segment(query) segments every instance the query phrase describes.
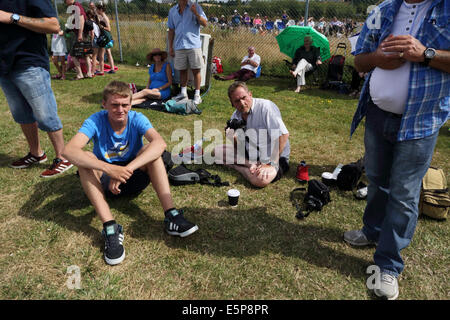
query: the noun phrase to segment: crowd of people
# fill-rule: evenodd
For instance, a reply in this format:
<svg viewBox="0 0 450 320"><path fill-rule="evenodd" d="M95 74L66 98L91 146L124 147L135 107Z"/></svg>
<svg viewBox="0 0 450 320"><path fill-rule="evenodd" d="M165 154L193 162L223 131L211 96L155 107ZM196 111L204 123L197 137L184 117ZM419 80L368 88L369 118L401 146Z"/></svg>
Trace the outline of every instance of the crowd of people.
<svg viewBox="0 0 450 320"><path fill-rule="evenodd" d="M169 12L169 53L155 47L147 58L154 63L149 71L149 82L146 90L133 95L127 82L112 81L103 89L102 110L87 118L73 138L65 145L50 78L46 34L62 35L55 11L49 1L39 0L33 1L19 0L12 2L0 2L0 82L14 120L20 125L30 152L24 157L11 163L11 168L22 169L48 160L39 142L38 129L47 133L53 145L55 156L52 166L40 175L46 178L57 176L65 172L74 165L78 167L80 182L103 225L105 263L116 265L125 259L123 227L113 218L107 199L141 192L151 183L157 195L164 213L164 228L167 233L174 236L186 237L197 231L199 227L185 218L182 210L177 209L171 195L168 179L161 155L167 146L163 138L144 114L131 110L133 101L147 97L164 97L171 81L171 68L165 61L168 54L175 58L175 68L181 71L181 99L186 97L187 70L191 68L195 79L195 99L199 98L199 28L208 22L200 5L181 0ZM397 278L404 269L404 262L399 252L411 243L417 220L421 180L430 164L439 131L449 117L449 77L450 69L449 40L444 32L438 34L434 21L449 21L444 0L434 2L433 11L429 10L431 2L416 0L394 0L380 5L380 12L388 18L381 28L374 31L364 26L356 50L355 65L358 72L368 73L351 127L352 134L362 119L366 118L364 163L369 182L368 193L362 228L345 232L344 241L354 246L375 245L374 262L381 270L379 286L373 290L377 296L395 300L399 294ZM238 81L229 86L227 94L234 111L229 119L245 124L245 129L256 133L243 137L240 130L228 127L225 134L233 144L215 147L215 164L225 165L239 172L251 185L261 188L277 181L289 171L290 140L279 107L270 100L255 97L244 82ZM296 56L293 74L303 84L305 72L321 62L309 39L305 39L304 45ZM99 21L102 10L83 15L79 4L72 0L66 0L66 4L78 6L82 23L69 26L74 36L68 45L69 53L78 42L96 37L94 27L88 37L84 31L85 20ZM253 47L248 47L248 55L242 60L242 67L254 68L260 62ZM87 77L93 76L97 62L93 61L87 71ZM244 14L244 23L250 25L256 22ZM248 74L245 68L230 79ZM83 148L93 140L92 152ZM103 27L108 29L108 22L103 18ZM77 68L77 79L84 77ZM412 24L416 18L424 23ZM414 16L414 19L402 19L406 16ZM58 76L63 77L63 66ZM286 14L281 19L290 19Z"/></svg>
<svg viewBox="0 0 450 320"><path fill-rule="evenodd" d="M114 74L116 69L111 51L113 44L110 21L105 12L105 5L101 2L95 3L91 1L86 9L78 2L74 0L65 0L65 5L74 9L66 24L60 21L60 30L52 35L51 46L52 60L58 72L56 75L52 76L53 79L66 80L66 71L70 69L75 69L76 75L72 80L77 80L93 78L96 76L103 76L105 73ZM108 66L107 72L105 69L105 55L107 56Z"/></svg>
<svg viewBox="0 0 450 320"><path fill-rule="evenodd" d="M234 13L230 16L221 15L220 17L214 16L209 17L209 22L223 30L235 28L245 28L254 33L259 33L263 34L281 31L285 28L292 25L301 26L309 26L328 37L345 35L347 37L353 34L357 27L362 24L355 21L351 18L346 18L342 21L335 17L327 21L324 16L317 20L311 16L307 18L307 22L303 16L296 18L292 18L284 11L282 15L276 18L260 15L258 12L253 18L245 11L242 16L236 9Z"/></svg>

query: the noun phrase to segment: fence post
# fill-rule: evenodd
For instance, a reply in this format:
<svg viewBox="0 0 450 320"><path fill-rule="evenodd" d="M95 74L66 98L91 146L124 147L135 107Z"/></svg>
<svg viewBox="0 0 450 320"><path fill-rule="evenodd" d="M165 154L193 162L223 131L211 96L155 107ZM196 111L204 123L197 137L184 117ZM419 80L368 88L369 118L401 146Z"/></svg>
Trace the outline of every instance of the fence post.
<svg viewBox="0 0 450 320"><path fill-rule="evenodd" d="M118 13L117 0L114 0L115 7L116 25L118 37L119 47L120 58L120 62L123 62L122 46L120 32L119 18Z"/></svg>
<svg viewBox="0 0 450 320"><path fill-rule="evenodd" d="M306 0L305 7L305 11L304 22L305 24L303 25L307 26L308 24L307 22L308 20L309 3L309 0Z"/></svg>

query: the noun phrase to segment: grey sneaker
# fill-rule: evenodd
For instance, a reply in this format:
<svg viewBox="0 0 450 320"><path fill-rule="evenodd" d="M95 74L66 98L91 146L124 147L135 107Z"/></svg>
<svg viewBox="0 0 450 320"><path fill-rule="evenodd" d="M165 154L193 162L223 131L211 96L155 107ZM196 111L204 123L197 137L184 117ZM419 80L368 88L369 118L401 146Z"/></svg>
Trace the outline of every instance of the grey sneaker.
<svg viewBox="0 0 450 320"><path fill-rule="evenodd" d="M378 289L374 289L374 293L379 297L386 298L384 299L390 300L396 300L399 294L399 291L397 278L387 273L383 272L381 273L380 288Z"/></svg>
<svg viewBox="0 0 450 320"><path fill-rule="evenodd" d="M344 233L344 241L354 246L359 246L359 247L363 246L376 245L376 242L371 241L367 239L367 238L362 231L363 230L352 230Z"/></svg>

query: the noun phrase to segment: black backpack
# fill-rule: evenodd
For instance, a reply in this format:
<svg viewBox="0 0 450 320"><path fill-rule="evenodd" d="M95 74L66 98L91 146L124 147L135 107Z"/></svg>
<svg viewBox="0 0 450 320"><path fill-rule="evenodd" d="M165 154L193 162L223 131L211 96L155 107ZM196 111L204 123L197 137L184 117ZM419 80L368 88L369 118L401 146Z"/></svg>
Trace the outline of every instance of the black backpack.
<svg viewBox="0 0 450 320"><path fill-rule="evenodd" d="M356 188L362 176L364 170L363 157L356 162L353 162L342 167L340 173L338 174L336 184L340 190L347 190L345 191L353 190Z"/></svg>
<svg viewBox="0 0 450 320"><path fill-rule="evenodd" d="M222 186L229 186L229 182L222 182L220 177L217 175L213 175L205 169L199 169L195 171L189 169L183 164L168 171L168 176L170 184L174 186L193 184L197 183L210 185L219 187Z"/></svg>
<svg viewBox="0 0 450 320"><path fill-rule="evenodd" d="M290 198L297 210L296 218L301 219L306 217L313 211L321 211L322 207L327 204L331 201L330 194L330 189L325 184L318 180L313 179L308 181L308 188L306 193L303 199L303 206L299 204L296 198L296 194L299 192L303 193L307 190L304 188L297 188L291 191ZM302 212L306 209L306 213Z"/></svg>

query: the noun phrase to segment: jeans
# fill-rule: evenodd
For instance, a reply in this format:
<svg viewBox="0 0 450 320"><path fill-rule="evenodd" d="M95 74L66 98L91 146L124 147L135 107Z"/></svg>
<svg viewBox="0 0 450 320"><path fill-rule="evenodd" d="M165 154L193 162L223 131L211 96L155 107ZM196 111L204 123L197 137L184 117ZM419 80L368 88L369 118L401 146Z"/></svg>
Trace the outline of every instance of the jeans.
<svg viewBox="0 0 450 320"><path fill-rule="evenodd" d="M15 121L20 124L31 124L37 122L40 129L47 132L53 132L62 129L62 124L57 113L57 104L51 86L50 75L48 71L40 67L30 67L24 70L14 70L5 76L0 76L0 83L9 105L10 110Z"/></svg>
<svg viewBox="0 0 450 320"><path fill-rule="evenodd" d="M374 256L374 261L381 271L397 277L404 270L404 263L399 252L410 244L414 233L418 217L418 205L420 194L421 182L430 164L438 134L438 132L432 135L422 139L402 141L397 141L397 135L401 121L401 117L381 110L374 103L369 103L366 117L365 142L365 164L366 174L369 181L367 203L363 218L364 225L362 231L369 240L379 242Z"/></svg>

